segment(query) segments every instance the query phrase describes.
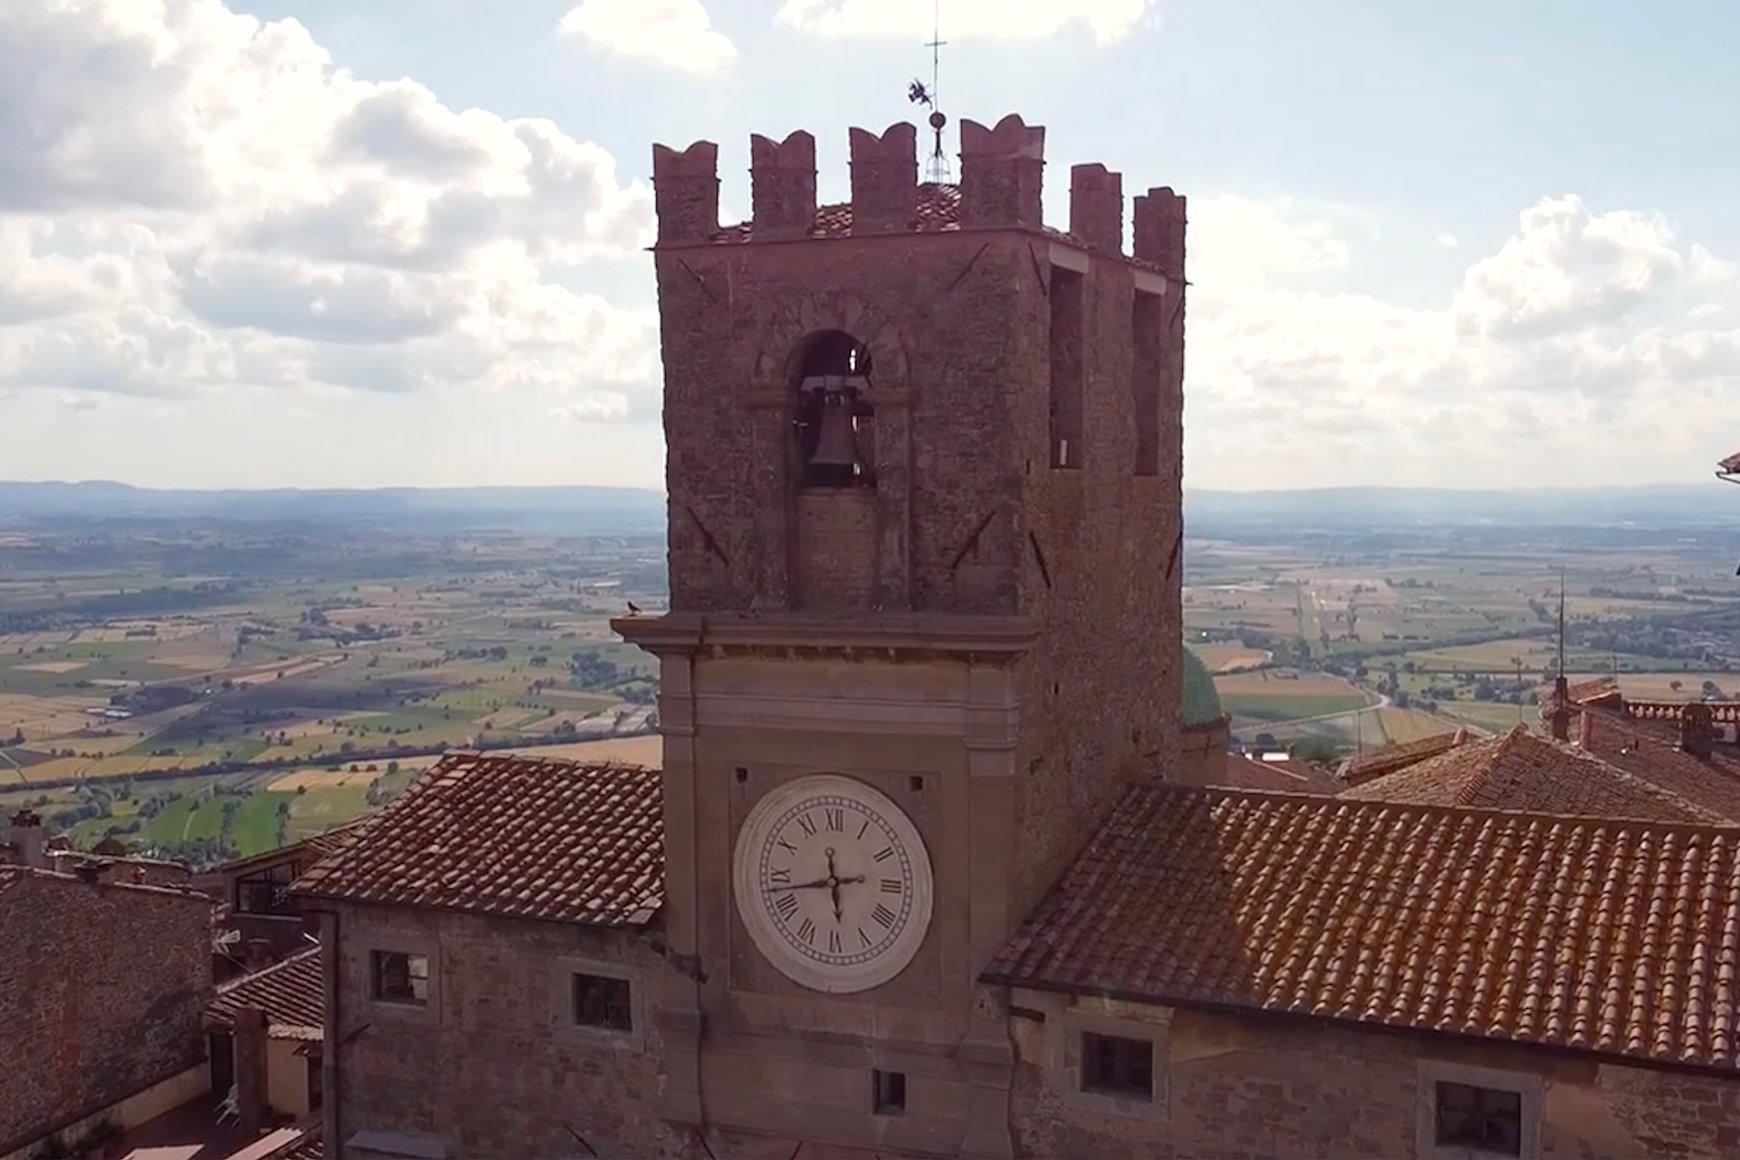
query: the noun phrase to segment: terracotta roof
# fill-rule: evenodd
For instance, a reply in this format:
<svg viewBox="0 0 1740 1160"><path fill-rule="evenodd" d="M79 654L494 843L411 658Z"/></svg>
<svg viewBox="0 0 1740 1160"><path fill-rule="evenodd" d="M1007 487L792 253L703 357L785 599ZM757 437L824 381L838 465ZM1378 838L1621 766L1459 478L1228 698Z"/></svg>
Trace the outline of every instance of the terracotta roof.
<svg viewBox="0 0 1740 1160"><path fill-rule="evenodd" d="M256 1007L265 1011L269 1035L274 1038L307 1038L296 1033L301 1030L312 1030L317 1038L323 1027L325 1015L324 988L320 949L317 945L254 973L220 984L216 997L206 1010L208 1024L220 1028L233 1027L236 1011L244 1007Z"/></svg>
<svg viewBox="0 0 1740 1160"><path fill-rule="evenodd" d="M1094 839L987 970L984 981L1155 1003L1266 1011L1546 1045L1731 1071L1739 1067L1740 832L1729 829L1149 785L1128 788Z"/></svg>
<svg viewBox="0 0 1740 1160"><path fill-rule="evenodd" d="M1676 739L1646 722L1633 721L1618 713L1584 709L1587 722L1580 721L1574 735L1587 745L1588 751L1637 778L1669 792L1731 822L1740 822L1740 755L1722 752L1719 744L1709 759L1701 759L1681 750Z"/></svg>
<svg viewBox="0 0 1740 1160"><path fill-rule="evenodd" d="M1635 777L1605 761L1564 744L1529 734L1521 725L1500 738L1473 743L1342 791L1348 799L1517 810L1552 814L1722 824L1732 819Z"/></svg>
<svg viewBox="0 0 1740 1160"><path fill-rule="evenodd" d="M1340 788L1340 783L1332 776L1307 763L1292 760L1280 761L1262 761L1240 754L1229 753L1226 757L1225 768L1221 777L1210 784L1228 788L1272 790L1286 792L1332 795Z"/></svg>
<svg viewBox="0 0 1740 1160"><path fill-rule="evenodd" d="M1710 721L1717 723L1740 723L1740 702L1669 702L1632 700L1628 699L1623 702L1624 715L1634 720L1646 720L1678 722L1689 704L1700 704L1710 712Z"/></svg>
<svg viewBox="0 0 1740 1160"><path fill-rule="evenodd" d="M633 766L454 753L442 759L420 782L387 805L352 843L306 870L293 889L300 894L362 902L465 910L514 917L606 925L640 925L662 906L664 862L660 773Z"/></svg>
<svg viewBox="0 0 1740 1160"><path fill-rule="evenodd" d="M1433 736L1391 746L1350 759L1342 769L1341 780L1347 784L1352 785L1402 769L1412 764L1448 751L1468 741L1469 735L1464 729L1458 729Z"/></svg>
<svg viewBox="0 0 1740 1160"><path fill-rule="evenodd" d="M960 230L960 190L957 184L920 183L917 188L914 217L907 227L908 232L921 233L955 232ZM851 236L853 216L851 202L818 205L812 227L806 236L813 238L838 238ZM743 243L753 240L753 220L721 227L709 239L716 243ZM1096 249L1084 240L1065 231L1047 226L1040 229L1044 234L1081 249ZM1123 255L1124 260L1133 265L1164 273L1157 264Z"/></svg>

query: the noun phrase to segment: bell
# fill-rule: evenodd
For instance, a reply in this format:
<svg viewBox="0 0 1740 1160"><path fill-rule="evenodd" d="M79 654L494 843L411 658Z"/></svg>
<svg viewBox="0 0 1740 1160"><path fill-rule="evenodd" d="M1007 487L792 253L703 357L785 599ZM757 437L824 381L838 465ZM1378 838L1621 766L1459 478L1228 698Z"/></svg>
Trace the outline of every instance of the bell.
<svg viewBox="0 0 1740 1160"><path fill-rule="evenodd" d="M824 396L815 451L810 460L811 466L837 470L844 468L848 474L858 461L855 429L853 424L851 400L842 393L830 393Z"/></svg>

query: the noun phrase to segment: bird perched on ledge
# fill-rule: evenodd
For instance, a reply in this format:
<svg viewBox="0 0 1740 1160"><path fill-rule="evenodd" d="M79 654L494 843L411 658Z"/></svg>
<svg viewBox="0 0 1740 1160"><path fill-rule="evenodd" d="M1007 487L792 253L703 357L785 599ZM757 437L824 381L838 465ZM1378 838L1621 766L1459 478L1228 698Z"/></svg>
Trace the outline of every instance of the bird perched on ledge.
<svg viewBox="0 0 1740 1160"><path fill-rule="evenodd" d="M626 603L628 611L631 615L640 615L643 611L634 602L630 601Z"/></svg>

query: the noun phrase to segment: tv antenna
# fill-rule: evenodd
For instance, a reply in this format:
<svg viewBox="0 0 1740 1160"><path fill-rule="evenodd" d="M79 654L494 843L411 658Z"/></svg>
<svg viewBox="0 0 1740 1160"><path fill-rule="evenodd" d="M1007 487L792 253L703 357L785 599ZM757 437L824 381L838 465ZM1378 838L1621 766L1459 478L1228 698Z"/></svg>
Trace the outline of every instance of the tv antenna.
<svg viewBox="0 0 1740 1160"><path fill-rule="evenodd" d="M908 101L931 108L928 123L933 133L933 149L924 166L923 178L926 183L945 184L952 183L952 174L943 145L942 134L948 120L938 104L940 61L940 48L948 43L940 39L940 0L935 0L933 7L933 38L924 45L932 50L932 79L928 87L921 80L915 79L908 86Z"/></svg>

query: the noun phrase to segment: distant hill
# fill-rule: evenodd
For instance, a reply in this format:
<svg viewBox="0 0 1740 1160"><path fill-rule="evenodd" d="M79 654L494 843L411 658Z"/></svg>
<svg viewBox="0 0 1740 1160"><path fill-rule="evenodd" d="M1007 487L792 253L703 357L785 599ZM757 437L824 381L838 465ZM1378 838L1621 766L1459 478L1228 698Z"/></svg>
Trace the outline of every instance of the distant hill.
<svg viewBox="0 0 1740 1160"><path fill-rule="evenodd" d="M211 490L152 489L111 482L0 482L0 525L82 522L249 522L383 525L431 529L503 529L591 534L661 534L665 523L664 494L648 489L580 486L560 487Z"/></svg>
<svg viewBox="0 0 1740 1160"><path fill-rule="evenodd" d="M1472 490L1368 487L1246 492L1191 490L1185 492L1185 523L1195 534L1210 534L1217 528L1253 530L1266 527L1328 531L1339 529L1380 530L1443 527L1700 529L1740 527L1740 488L1728 487L1713 479L1706 485L1654 485L1627 487Z"/></svg>
<svg viewBox="0 0 1740 1160"><path fill-rule="evenodd" d="M661 534L666 512L663 494L649 489L582 486L558 487L213 490L152 489L105 481L73 482L0 482L0 525L182 521L381 525L412 529L499 529L578 534ZM1471 490L1374 487L1241 492L1189 489L1185 495L1186 522L1194 535L1276 528L1292 530L1395 530L1439 527L1740 528L1740 490L1712 480L1709 484L1599 488Z"/></svg>

